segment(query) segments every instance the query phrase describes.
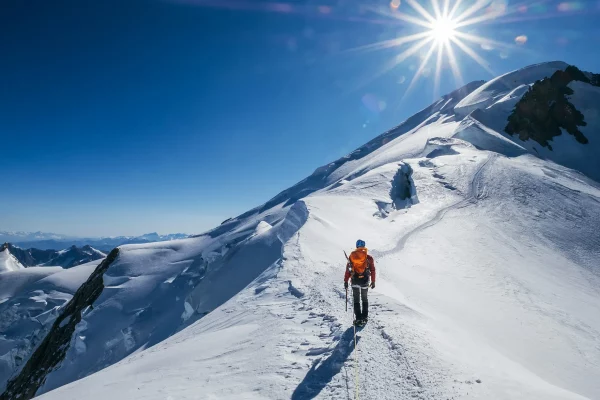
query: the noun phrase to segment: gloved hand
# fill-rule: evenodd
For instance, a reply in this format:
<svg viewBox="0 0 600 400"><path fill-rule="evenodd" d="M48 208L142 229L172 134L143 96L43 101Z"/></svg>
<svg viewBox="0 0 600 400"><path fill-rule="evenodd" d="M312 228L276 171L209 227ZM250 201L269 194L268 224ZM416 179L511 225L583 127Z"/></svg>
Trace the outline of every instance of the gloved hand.
<svg viewBox="0 0 600 400"><path fill-rule="evenodd" d="M348 287L348 283L346 280L344 283L344 288L347 289Z"/></svg>
<svg viewBox="0 0 600 400"><path fill-rule="evenodd" d="M371 282L370 288L371 287L373 290L375 287L375 282Z"/></svg>

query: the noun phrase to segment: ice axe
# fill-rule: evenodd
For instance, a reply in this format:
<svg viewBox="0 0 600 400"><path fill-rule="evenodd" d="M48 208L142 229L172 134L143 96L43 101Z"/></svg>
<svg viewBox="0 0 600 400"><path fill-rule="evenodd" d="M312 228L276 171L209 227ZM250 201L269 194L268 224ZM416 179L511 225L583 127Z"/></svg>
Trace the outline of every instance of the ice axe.
<svg viewBox="0 0 600 400"><path fill-rule="evenodd" d="M346 311L347 313L348 297L348 289L346 286L345 290L346 294ZM349 261L349 259L344 249L344 254L347 261Z"/></svg>
<svg viewBox="0 0 600 400"><path fill-rule="evenodd" d="M347 287L345 288L346 294L346 310L345 310L347 313L348 298L348 289Z"/></svg>

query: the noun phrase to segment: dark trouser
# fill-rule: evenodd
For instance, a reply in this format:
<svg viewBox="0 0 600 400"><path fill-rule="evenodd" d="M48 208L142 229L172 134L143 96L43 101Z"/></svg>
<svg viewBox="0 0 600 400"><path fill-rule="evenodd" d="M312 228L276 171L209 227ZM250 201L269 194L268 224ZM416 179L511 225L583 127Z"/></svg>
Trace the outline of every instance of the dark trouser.
<svg viewBox="0 0 600 400"><path fill-rule="evenodd" d="M353 287L352 288L354 304L354 312L356 320L363 320L368 318L368 296L367 298L368 291L368 287ZM361 299L362 301L362 313L361 310Z"/></svg>

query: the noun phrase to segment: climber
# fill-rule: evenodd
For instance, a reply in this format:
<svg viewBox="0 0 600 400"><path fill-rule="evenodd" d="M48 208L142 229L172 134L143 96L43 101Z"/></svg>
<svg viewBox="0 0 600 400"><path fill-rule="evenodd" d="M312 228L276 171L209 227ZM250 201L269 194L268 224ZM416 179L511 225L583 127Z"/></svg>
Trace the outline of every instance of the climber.
<svg viewBox="0 0 600 400"><path fill-rule="evenodd" d="M375 289L375 265L373 257L369 255L364 241L359 239L356 243L356 250L353 251L348 258L344 280L344 287L348 289L348 280L352 278L351 282L353 297L355 319L354 323L357 325L365 325L368 320L368 300L367 295L369 286ZM362 311L361 308L361 299L362 301Z"/></svg>

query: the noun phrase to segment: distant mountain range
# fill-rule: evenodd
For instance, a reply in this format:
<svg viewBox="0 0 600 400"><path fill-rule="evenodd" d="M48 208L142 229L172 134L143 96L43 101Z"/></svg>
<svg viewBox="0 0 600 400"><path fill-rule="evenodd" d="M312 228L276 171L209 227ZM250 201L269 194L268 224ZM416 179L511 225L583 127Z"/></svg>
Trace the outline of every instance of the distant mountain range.
<svg viewBox="0 0 600 400"><path fill-rule="evenodd" d="M90 246L101 251L107 252L118 246L125 244L136 244L156 242L187 238L187 234L180 233L161 235L155 232L137 236L97 237L86 238L77 237L53 233L40 232L0 231L0 243L11 243L20 247L27 248L32 248L44 250L60 250L74 246L79 247Z"/></svg>
<svg viewBox="0 0 600 400"><path fill-rule="evenodd" d="M10 255L13 260L16 259L21 267L44 266L59 266L65 268L69 268L104 258L106 254L88 245L81 247L72 246L69 248L57 251L55 250L41 250L34 248L24 249L9 243L5 243L0 246L0 251Z"/></svg>

